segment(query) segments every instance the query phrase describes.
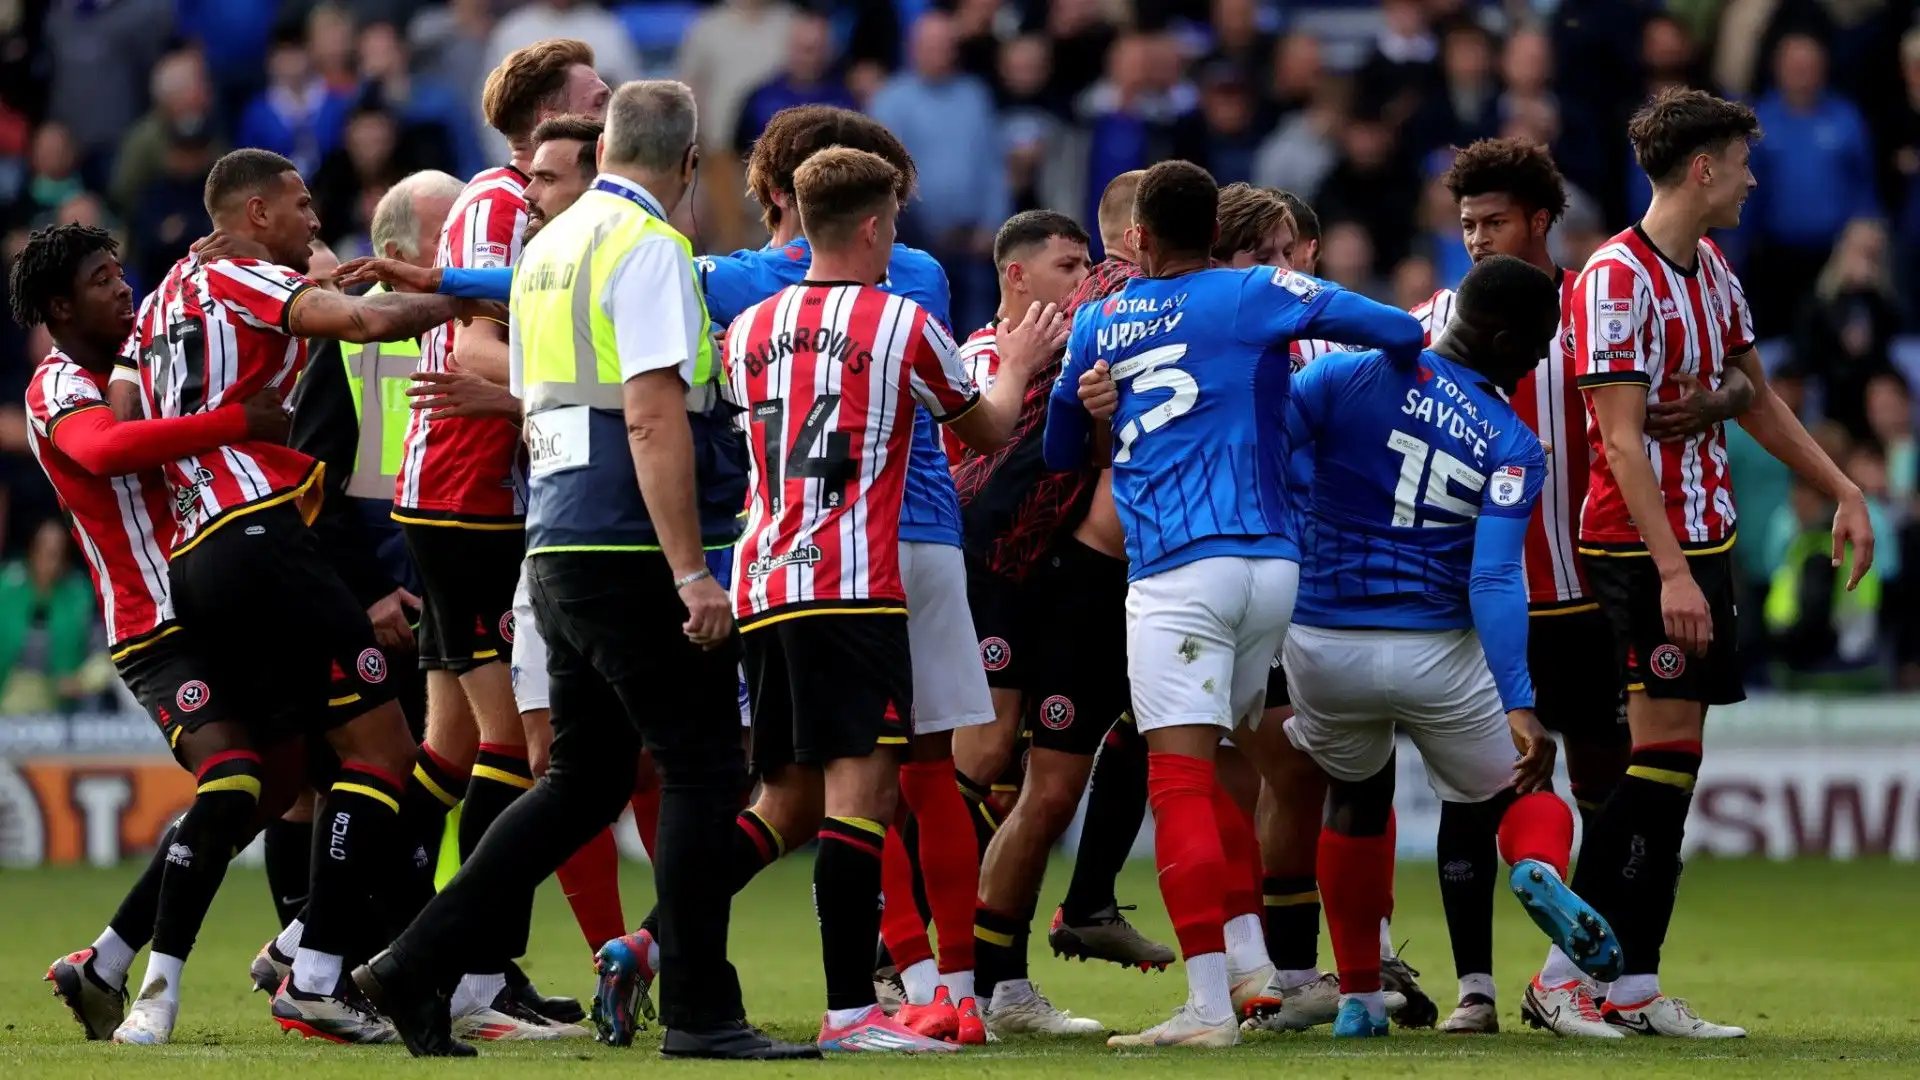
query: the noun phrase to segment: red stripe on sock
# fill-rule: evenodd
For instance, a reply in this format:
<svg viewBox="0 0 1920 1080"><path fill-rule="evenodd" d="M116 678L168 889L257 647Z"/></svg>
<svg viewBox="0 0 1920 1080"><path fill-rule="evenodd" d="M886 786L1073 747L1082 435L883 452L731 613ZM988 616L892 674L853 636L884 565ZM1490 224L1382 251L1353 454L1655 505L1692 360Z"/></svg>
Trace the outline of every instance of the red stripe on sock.
<svg viewBox="0 0 1920 1080"><path fill-rule="evenodd" d="M772 862L778 855L769 838L755 823L750 817L748 812L744 811L736 817L736 824L750 839L760 854L763 865Z"/></svg>
<svg viewBox="0 0 1920 1080"><path fill-rule="evenodd" d="M478 744L477 751L481 753L488 753L521 761L528 761L528 752L525 745L516 745L482 742Z"/></svg>
<svg viewBox="0 0 1920 1080"><path fill-rule="evenodd" d="M1574 828L1573 814L1559 797L1547 791L1537 791L1520 797L1505 812L1498 828L1498 842L1501 855L1509 865L1525 859L1535 859L1548 864L1564 879L1570 859Z"/></svg>
<svg viewBox="0 0 1920 1080"><path fill-rule="evenodd" d="M980 853L967 802L953 781L955 766L951 758L905 764L900 770L901 793L918 821L918 853L922 879L939 943L939 968L944 974L974 969L973 919L979 880Z"/></svg>
<svg viewBox="0 0 1920 1080"><path fill-rule="evenodd" d="M903 971L914 964L933 958L933 951L914 898L912 868L904 841L897 826L889 826L885 837L882 861L882 885L884 900L880 930L881 935L896 968Z"/></svg>
<svg viewBox="0 0 1920 1080"><path fill-rule="evenodd" d="M1366 993L1380 990L1380 922L1388 913L1394 849L1387 836L1350 837L1323 828L1317 852L1317 874L1343 993Z"/></svg>
<svg viewBox="0 0 1920 1080"><path fill-rule="evenodd" d="M1252 822L1233 799L1230 793L1216 779L1212 792L1212 805L1225 857L1223 905L1226 919L1249 914L1258 916L1264 913L1260 883L1263 872L1259 845Z"/></svg>
<svg viewBox="0 0 1920 1080"><path fill-rule="evenodd" d="M846 844L869 855L878 860L882 860L884 866L884 855L882 847L852 837L838 832L823 832L817 837L821 843L834 841Z"/></svg>
<svg viewBox="0 0 1920 1080"><path fill-rule="evenodd" d="M556 876L590 949L597 951L601 945L627 933L618 883L618 854L616 842L610 829L603 829L557 869Z"/></svg>
<svg viewBox="0 0 1920 1080"><path fill-rule="evenodd" d="M635 826L642 844L651 860L654 853L660 815L661 791L657 787L646 791L636 791L629 800L633 811Z"/></svg>
<svg viewBox="0 0 1920 1080"><path fill-rule="evenodd" d="M1162 894L1183 954L1186 958L1224 951L1224 906L1226 860L1213 807L1214 772L1212 762L1177 754L1154 752L1149 754L1148 790L1155 823L1155 852Z"/></svg>
<svg viewBox="0 0 1920 1080"><path fill-rule="evenodd" d="M437 769L449 777L463 781L470 780L470 765L464 767L457 765L436 751L429 745L423 742L420 746L421 751Z"/></svg>
<svg viewBox="0 0 1920 1080"><path fill-rule="evenodd" d="M342 771L350 771L357 772L379 779L388 785L395 793L405 789L405 780L376 766L362 762L349 762L341 764Z"/></svg>
<svg viewBox="0 0 1920 1080"><path fill-rule="evenodd" d="M1676 741L1641 744L1637 744L1632 747L1632 752L1637 753L1643 751L1657 751L1685 753L1697 756L1703 756L1703 744L1699 741L1680 740Z"/></svg>
<svg viewBox="0 0 1920 1080"><path fill-rule="evenodd" d="M213 754L203 761L195 773L196 779L202 778L207 771L225 762L233 760L249 760L257 764L261 764L261 759L258 754L250 750L230 750Z"/></svg>

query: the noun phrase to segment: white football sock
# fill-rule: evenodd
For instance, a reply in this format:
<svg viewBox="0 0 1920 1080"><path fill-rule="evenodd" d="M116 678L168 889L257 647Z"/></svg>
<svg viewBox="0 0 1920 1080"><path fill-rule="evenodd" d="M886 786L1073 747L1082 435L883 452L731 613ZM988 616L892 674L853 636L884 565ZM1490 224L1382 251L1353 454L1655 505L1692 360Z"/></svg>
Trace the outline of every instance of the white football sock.
<svg viewBox="0 0 1920 1080"><path fill-rule="evenodd" d="M1491 974L1473 973L1459 977L1459 1000L1463 1001L1470 995L1479 995L1490 1001L1495 1000L1495 984Z"/></svg>
<svg viewBox="0 0 1920 1080"><path fill-rule="evenodd" d="M94 952L92 962L95 975L112 988L119 989L124 986L127 974L138 950L125 942L112 928L108 926L92 945Z"/></svg>
<svg viewBox="0 0 1920 1080"><path fill-rule="evenodd" d="M931 958L914 963L899 973L905 990L907 1003L913 1005L923 1005L931 1003L937 990L941 984L936 964Z"/></svg>
<svg viewBox="0 0 1920 1080"><path fill-rule="evenodd" d="M1001 980L995 987L990 1002L990 1007L995 1008L1030 1001L1036 996L1031 983L1028 979Z"/></svg>
<svg viewBox="0 0 1920 1080"><path fill-rule="evenodd" d="M1550 946L1548 957L1539 974L1540 983L1550 988L1564 985L1569 982L1586 979L1585 973L1557 946Z"/></svg>
<svg viewBox="0 0 1920 1080"><path fill-rule="evenodd" d="M974 970L967 970L940 974L940 983L947 988L951 999L956 1005L963 1000L975 997L975 987Z"/></svg>
<svg viewBox="0 0 1920 1080"><path fill-rule="evenodd" d="M340 955L325 953L302 947L295 951L292 982L295 988L305 993L331 995L337 990L344 960Z"/></svg>
<svg viewBox="0 0 1920 1080"><path fill-rule="evenodd" d="M1396 955L1392 941L1391 928L1388 919L1383 918L1381 922L1380 937L1380 955L1383 960L1393 959Z"/></svg>
<svg viewBox="0 0 1920 1080"><path fill-rule="evenodd" d="M658 941L650 936L645 961L649 969L657 975L660 969L661 961L661 951Z"/></svg>
<svg viewBox="0 0 1920 1080"><path fill-rule="evenodd" d="M1276 972L1276 979L1278 984L1283 991L1290 991L1319 981L1323 974L1318 969L1293 969Z"/></svg>
<svg viewBox="0 0 1920 1080"><path fill-rule="evenodd" d="M1386 1014L1383 990L1363 993L1342 994L1343 1000L1350 998L1360 1001L1366 1007L1370 1020L1377 1025L1386 1022Z"/></svg>
<svg viewBox="0 0 1920 1080"><path fill-rule="evenodd" d="M296 917L282 930L275 940L275 944L282 955L293 956L299 948L304 932L304 925L302 919Z"/></svg>
<svg viewBox="0 0 1920 1080"><path fill-rule="evenodd" d="M1628 1006L1641 1004L1659 996L1661 992L1657 974L1643 974L1641 975L1624 975L1610 985L1608 992L1608 1000L1618 1006Z"/></svg>
<svg viewBox="0 0 1920 1080"><path fill-rule="evenodd" d="M504 974L478 975L470 974L462 977L451 998L450 1013L454 1016L460 1016L491 1007L493 1001L505 988Z"/></svg>
<svg viewBox="0 0 1920 1080"><path fill-rule="evenodd" d="M826 1018L828 1026L835 1027L843 1027L864 1019L869 1013L878 1008L877 1004L850 1009L828 1010Z"/></svg>
<svg viewBox="0 0 1920 1080"><path fill-rule="evenodd" d="M1189 957L1185 960L1190 992L1189 1004L1197 1018L1208 1023L1220 1023L1231 1019L1233 1015L1227 958L1224 951Z"/></svg>
<svg viewBox="0 0 1920 1080"><path fill-rule="evenodd" d="M1230 972L1237 974L1250 973L1271 963L1265 944L1263 923L1260 915L1244 914L1229 919L1223 929Z"/></svg>
<svg viewBox="0 0 1920 1080"><path fill-rule="evenodd" d="M176 1005L179 1001L179 987L185 960L156 952L150 952L149 959L141 989L141 996L145 997L149 989L160 983L159 997Z"/></svg>

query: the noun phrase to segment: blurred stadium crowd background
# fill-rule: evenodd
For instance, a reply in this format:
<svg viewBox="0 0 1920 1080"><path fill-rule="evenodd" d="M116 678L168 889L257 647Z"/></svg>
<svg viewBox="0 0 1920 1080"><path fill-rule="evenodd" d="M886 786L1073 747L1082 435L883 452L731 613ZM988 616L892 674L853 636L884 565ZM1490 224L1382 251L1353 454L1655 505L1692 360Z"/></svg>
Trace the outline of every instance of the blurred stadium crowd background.
<svg viewBox="0 0 1920 1080"><path fill-rule="evenodd" d="M1752 101L1767 131L1753 158L1759 185L1738 232L1719 238L1745 279L1769 367L1876 505L1880 563L1859 593L1837 591L1822 542L1830 510L1734 428L1728 434L1741 513L1742 619L1754 685L1861 693L1920 687L1920 576L1916 427L1910 384L1920 364L1920 0L717 0L532 0L0 0L0 222L9 259L32 228L57 221L97 222L117 232L136 291L151 286L207 227L200 189L211 161L227 147L260 146L287 154L309 178L328 243L344 258L366 253L367 216L387 186L415 169L440 168L464 177L505 157L504 141L477 120L480 80L507 51L548 36L588 40L607 81L670 75L692 84L701 105L702 179L686 229L707 252L763 242L739 161L775 110L820 101L865 109L895 129L919 162L922 185L902 232L947 265L960 333L990 319L997 301L990 239L1009 213L1045 205L1091 222L1098 193L1116 173L1177 156L1205 164L1219 179L1288 188L1316 206L1323 230L1320 275L1405 307L1458 280L1468 264L1450 200L1436 182L1453 147L1487 136L1524 135L1551 145L1574 193L1554 251L1570 267L1637 216L1650 196L1623 137L1625 117L1653 89L1683 83ZM26 442L20 396L45 339L0 326L0 717L113 708L115 686L88 583Z"/></svg>

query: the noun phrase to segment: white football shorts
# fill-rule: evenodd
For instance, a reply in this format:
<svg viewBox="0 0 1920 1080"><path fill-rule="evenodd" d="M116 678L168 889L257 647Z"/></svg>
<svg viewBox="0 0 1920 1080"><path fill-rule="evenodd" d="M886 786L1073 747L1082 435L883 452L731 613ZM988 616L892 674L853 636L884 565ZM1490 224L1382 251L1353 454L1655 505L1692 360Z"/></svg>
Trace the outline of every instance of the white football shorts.
<svg viewBox="0 0 1920 1080"><path fill-rule="evenodd" d="M967 594L967 580L962 549L951 545L921 542L902 542L899 546L900 572L907 597L914 700L912 730L917 734L934 734L992 722L994 713Z"/></svg>
<svg viewBox="0 0 1920 1080"><path fill-rule="evenodd" d="M1128 665L1133 715L1142 733L1162 728L1210 724L1229 730L1262 713L1271 659L1286 635L1298 589L1299 565L1284 559L1235 557L1207 558L1130 582L1126 603Z"/></svg>
<svg viewBox="0 0 1920 1080"><path fill-rule="evenodd" d="M513 600L512 614L513 632L511 643L511 680L517 708L522 713L550 708L549 682L547 670L548 651L532 609L525 561L523 561Z"/></svg>
<svg viewBox="0 0 1920 1080"><path fill-rule="evenodd" d="M1295 716L1285 723L1289 741L1336 779L1355 782L1369 778L1387 766L1394 749L1396 729L1411 737L1425 762L1433 792L1445 802L1482 802L1509 786L1517 756L1499 695L1476 633L1469 629L1438 631L1392 631L1372 629L1334 629L1294 625L1287 636L1282 654Z"/></svg>

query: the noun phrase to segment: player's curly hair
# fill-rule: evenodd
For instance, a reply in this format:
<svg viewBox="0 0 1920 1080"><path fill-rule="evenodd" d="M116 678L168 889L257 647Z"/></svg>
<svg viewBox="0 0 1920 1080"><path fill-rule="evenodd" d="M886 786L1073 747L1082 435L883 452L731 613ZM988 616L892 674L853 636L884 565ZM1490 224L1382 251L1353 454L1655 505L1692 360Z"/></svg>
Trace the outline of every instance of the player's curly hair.
<svg viewBox="0 0 1920 1080"><path fill-rule="evenodd" d="M569 74L575 65L594 66L596 56L590 44L576 39L555 38L539 41L510 53L487 77L483 85L482 110L486 123L510 139L524 137L536 126L542 105L559 105L564 97Z"/></svg>
<svg viewBox="0 0 1920 1080"><path fill-rule="evenodd" d="M794 175L800 165L815 153L834 146L865 151L883 159L900 174L895 193L904 205L917 185L917 172L913 159L899 139L881 123L853 110L823 105L801 105L778 111L754 143L747 165L748 192L762 205L761 221L769 233L777 232L783 216L773 197L775 193L794 197Z"/></svg>
<svg viewBox="0 0 1920 1080"><path fill-rule="evenodd" d="M103 228L80 224L58 224L34 231L11 265L8 283L11 312L16 323L25 329L47 322L51 300L73 296L75 279L83 262L94 253L102 251L117 257L117 241Z"/></svg>
<svg viewBox="0 0 1920 1080"><path fill-rule="evenodd" d="M1723 99L1701 90L1670 88L1659 92L1631 116L1628 134L1638 164L1656 186L1671 183L1690 160L1700 153L1718 153L1736 139L1753 140L1763 135L1755 110L1742 103Z"/></svg>
<svg viewBox="0 0 1920 1080"><path fill-rule="evenodd" d="M1507 194L1530 213L1544 210L1549 214L1549 224L1559 221L1569 205L1565 181L1546 147L1529 139L1514 137L1480 140L1456 151L1452 165L1439 179L1455 200L1493 193Z"/></svg>

